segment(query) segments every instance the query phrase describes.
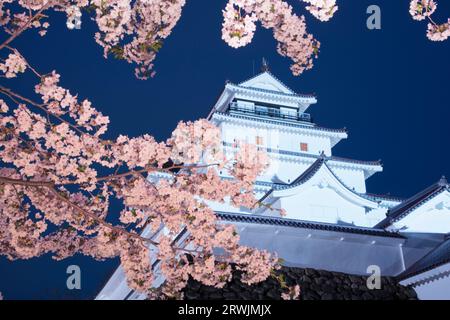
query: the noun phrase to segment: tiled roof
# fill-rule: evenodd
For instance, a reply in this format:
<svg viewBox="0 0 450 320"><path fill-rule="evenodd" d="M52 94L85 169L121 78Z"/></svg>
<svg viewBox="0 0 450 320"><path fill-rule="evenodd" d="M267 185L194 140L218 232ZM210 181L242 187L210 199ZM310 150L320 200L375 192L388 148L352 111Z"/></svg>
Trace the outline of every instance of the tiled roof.
<svg viewBox="0 0 450 320"><path fill-rule="evenodd" d="M332 157L327 157L327 159L335 161L353 163L367 165L374 165L381 166L382 164L381 160L375 160L371 161L354 159L342 157L334 156L330 156Z"/></svg>
<svg viewBox="0 0 450 320"><path fill-rule="evenodd" d="M330 156L325 156L326 160L329 160L339 162L351 163L372 166L381 166L382 164L380 160L371 161L346 158L342 157ZM273 153L285 155L289 155L302 157L318 159L323 155L310 154L312 153L298 152L290 151L278 149L270 148L259 147L260 149L270 153ZM223 145L228 146L233 146L232 143L223 142Z"/></svg>
<svg viewBox="0 0 450 320"><path fill-rule="evenodd" d="M377 200L383 200L388 201L401 202L405 201L405 199L400 197L389 195L391 194L379 194L369 193L365 193L365 197L366 195L369 199L370 198Z"/></svg>
<svg viewBox="0 0 450 320"><path fill-rule="evenodd" d="M316 130L328 132L345 133L347 133L347 130L345 128L341 129L327 128L314 125L304 125L296 123L290 122L285 122L259 118L248 116L243 115L231 114L223 112L216 111L214 114L230 117L240 119L250 120L265 123L285 126L290 127L300 128L308 130Z"/></svg>
<svg viewBox="0 0 450 320"><path fill-rule="evenodd" d="M275 94L279 94L289 96L308 98L316 98L315 95L311 94L298 94L296 93L290 88L269 71L265 71L263 72L258 74L248 79L237 84L230 82L229 83L233 85L248 89L264 92ZM250 87L243 86L243 82L244 83L251 80L256 78L263 74L263 73L267 73L272 77L279 82L279 84L289 91L293 93L290 94L284 93L277 91L265 89Z"/></svg>
<svg viewBox="0 0 450 320"><path fill-rule="evenodd" d="M267 89L251 87L247 87L236 84L229 82L228 84L238 88L241 88L246 90L250 90L263 93L271 94L288 97L295 98L315 98L315 96L313 95L301 94L293 93L291 94Z"/></svg>
<svg viewBox="0 0 450 320"><path fill-rule="evenodd" d="M448 190L449 186L444 176L438 182L423 190L415 195L389 210L385 219L378 223L375 227L378 228L385 228L397 221L400 220L422 205L442 192Z"/></svg>
<svg viewBox="0 0 450 320"><path fill-rule="evenodd" d="M338 180L341 185L349 191L357 196L373 202L378 201L372 197L368 196L365 194L359 193L352 189L347 186L326 164L326 162L329 159L323 153L317 157L319 158L292 182L288 184L282 184L278 183L276 184L272 184L272 188L268 191L266 193L263 197L259 199L260 202L267 198L273 191L278 190L282 190L286 189L293 188L306 182L314 176L323 165L327 166L328 169L334 177Z"/></svg>
<svg viewBox="0 0 450 320"><path fill-rule="evenodd" d="M258 224L289 227L309 229L347 233L368 235L384 237L399 238L405 238L401 235L393 232L389 232L385 230L379 229L345 225L341 225L308 221L291 219L250 214L243 214L224 212L216 212L217 217L221 220L236 222L240 222Z"/></svg>
<svg viewBox="0 0 450 320"><path fill-rule="evenodd" d="M259 202L263 201L264 200L275 190L280 190L290 188L292 188L298 185L302 184L310 179L320 168L324 162L325 161L323 155L318 159L309 167L298 177L292 182L289 184L274 184L270 190L261 198L260 197Z"/></svg>
<svg viewBox="0 0 450 320"><path fill-rule="evenodd" d="M306 182L313 177L322 166L325 162L325 158L324 156L320 156L317 160L300 175L293 181L289 184L283 185L278 185L274 186L274 189L279 190L296 187L297 186Z"/></svg>
<svg viewBox="0 0 450 320"><path fill-rule="evenodd" d="M434 249L398 276L398 279L402 280L408 278L412 277L419 274L433 269L450 262L450 239L448 239Z"/></svg>

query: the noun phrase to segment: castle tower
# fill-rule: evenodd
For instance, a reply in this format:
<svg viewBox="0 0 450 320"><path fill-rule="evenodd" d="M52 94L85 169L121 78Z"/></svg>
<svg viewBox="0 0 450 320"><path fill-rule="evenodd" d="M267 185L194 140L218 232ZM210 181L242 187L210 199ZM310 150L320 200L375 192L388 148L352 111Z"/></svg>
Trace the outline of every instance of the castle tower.
<svg viewBox="0 0 450 320"><path fill-rule="evenodd" d="M274 208L284 208L287 213L287 218L332 223L354 224L361 226L373 226L385 217L386 210L399 202L399 200L367 194L365 181L375 173L382 171L382 167L379 161L363 161L333 156L333 147L343 139L347 138L346 129L335 129L323 127L314 123L310 114L306 112L311 105L317 103L317 99L312 95L297 94L279 80L265 68L263 72L239 84L227 83L209 116L210 120L221 128L224 148L231 149L237 140L256 144L270 156L270 166L258 180L255 187L258 197ZM237 211L230 207L217 205L215 209L222 211ZM267 215L277 214L266 210L260 210L252 213ZM221 173L226 178L226 172Z"/></svg>
<svg viewBox="0 0 450 320"><path fill-rule="evenodd" d="M237 140L256 144L270 156L270 167L255 182L256 198L268 205L252 210L216 203L210 203L218 218L218 223L233 224L240 235L240 244L269 251L282 258L286 266L334 271L357 275L367 275L368 267L376 265L383 276L396 276L406 285L414 287L421 299L436 298L450 299L450 186L445 177L405 201L393 197L370 194L366 190L366 179L383 169L379 161L363 161L333 156L333 147L348 136L346 130L321 127L313 122L312 118L307 112L309 107L318 102L314 96L297 94L272 75L266 65L262 73L239 84L227 83L219 98L207 118L221 128L224 151L233 151ZM119 266L95 299L109 299L138 300L145 299L147 295L136 292L128 287L123 269ZM156 277L153 285L157 287L165 281L159 269L159 260L152 256L151 261ZM189 245L188 234L183 232L175 238L176 244L181 247ZM154 233L147 227L141 232L144 237L156 237L158 232ZM279 211L280 207L286 211L286 217L280 217ZM223 179L230 178L225 171L219 171Z"/></svg>

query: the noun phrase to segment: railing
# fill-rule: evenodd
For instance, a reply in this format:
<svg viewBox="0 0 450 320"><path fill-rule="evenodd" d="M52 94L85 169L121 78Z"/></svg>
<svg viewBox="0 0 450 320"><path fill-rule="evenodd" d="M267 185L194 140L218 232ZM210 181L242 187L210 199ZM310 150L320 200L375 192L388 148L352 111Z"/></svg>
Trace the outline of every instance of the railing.
<svg viewBox="0 0 450 320"><path fill-rule="evenodd" d="M247 108L240 106L235 102L231 102L230 105L229 110L253 115L258 115L275 118L282 119L286 119L290 120L308 122L312 122L311 115L307 113L293 114L285 113L280 111L280 109L267 107L263 107L256 105L252 108Z"/></svg>

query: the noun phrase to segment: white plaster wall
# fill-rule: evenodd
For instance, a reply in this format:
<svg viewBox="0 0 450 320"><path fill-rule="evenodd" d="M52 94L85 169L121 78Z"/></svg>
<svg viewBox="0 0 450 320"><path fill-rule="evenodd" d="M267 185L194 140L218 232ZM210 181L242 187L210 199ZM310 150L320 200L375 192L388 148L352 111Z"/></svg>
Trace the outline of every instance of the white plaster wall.
<svg viewBox="0 0 450 320"><path fill-rule="evenodd" d="M450 300L450 277L440 278L438 281L434 281L429 283L414 287L418 297L421 300Z"/></svg>
<svg viewBox="0 0 450 320"><path fill-rule="evenodd" d="M264 173L261 178L261 180L266 181L290 183L303 173L307 168L311 166L312 162L308 163L300 162L293 162L283 161L276 157L271 157L270 165Z"/></svg>
<svg viewBox="0 0 450 320"><path fill-rule="evenodd" d="M285 209L287 214L286 218L324 222L329 223L336 223L342 221L349 223L353 223L360 226L369 224L365 217L365 209L346 200L334 190L327 187L323 188L317 186L313 186L299 194L281 198L281 207Z"/></svg>
<svg viewBox="0 0 450 320"><path fill-rule="evenodd" d="M300 143L308 143L308 153L319 155L323 150L326 155L331 155L331 142L329 137L310 135L299 133L291 133L279 130L269 130L265 128L259 128L252 126L243 126L231 123L221 123L223 141L232 143L236 140L243 141L250 143L256 143L256 136L259 136L263 138L263 143L262 147L285 150L285 151L302 152L300 149Z"/></svg>
<svg viewBox="0 0 450 320"><path fill-rule="evenodd" d="M298 152L305 152L300 150L300 143L308 143L308 149L307 153L318 155L323 151L327 156L331 156L332 152L331 147L330 137L308 135L300 133L296 134L285 132L281 132L276 134L278 141L272 138L272 142L277 142L273 144L274 148L283 150L287 151Z"/></svg>
<svg viewBox="0 0 450 320"><path fill-rule="evenodd" d="M267 103L272 104L275 102L274 99L269 96L258 96L252 95L251 99L257 104L258 102L263 103ZM282 103L285 107L286 106L294 108L298 108L298 102L294 101L289 101L285 99ZM235 98L238 100L242 99L243 100L248 100L249 98L248 94L238 92L238 93L235 94Z"/></svg>
<svg viewBox="0 0 450 320"><path fill-rule="evenodd" d="M450 263L446 263L448 264L441 265L433 269L403 280L400 283L403 285L412 285L417 294L418 298L421 300L450 300Z"/></svg>
<svg viewBox="0 0 450 320"><path fill-rule="evenodd" d="M289 183L294 180L309 167L310 167L313 162L295 162L280 158L276 156L272 156L270 165L261 178L263 181L274 181L275 176L285 183ZM366 193L366 188L365 179L363 170L337 167L328 162L329 167L333 172L348 188L360 193Z"/></svg>
<svg viewBox="0 0 450 320"><path fill-rule="evenodd" d="M366 193L366 188L364 172L363 170L357 169L344 168L330 165L331 169L347 187L359 193Z"/></svg>
<svg viewBox="0 0 450 320"><path fill-rule="evenodd" d="M444 191L415 210L401 220L393 224L393 228L397 229L406 227L405 232L422 232L426 233L431 231L432 229L434 233L450 233L450 192Z"/></svg>
<svg viewBox="0 0 450 320"><path fill-rule="evenodd" d="M366 214L367 225L364 225L368 227L372 227L374 226L385 218L386 218L387 208L383 207L378 207L380 208L373 209L366 213Z"/></svg>

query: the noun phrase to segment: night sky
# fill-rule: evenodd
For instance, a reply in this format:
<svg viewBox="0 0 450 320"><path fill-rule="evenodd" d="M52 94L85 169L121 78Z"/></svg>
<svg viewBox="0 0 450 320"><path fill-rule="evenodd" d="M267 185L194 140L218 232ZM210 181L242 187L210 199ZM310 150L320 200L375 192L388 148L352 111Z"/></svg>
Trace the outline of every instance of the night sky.
<svg viewBox="0 0 450 320"><path fill-rule="evenodd" d="M102 49L93 39L95 25L84 16L81 30L67 30L63 14L55 13L50 16L51 27L46 37L42 38L31 30L13 43L42 74L56 69L62 76L62 85L83 98L87 98L112 121L108 135L114 137L121 133L133 136L149 133L160 139L166 139L179 120L194 120L206 116L223 88L226 80L238 83L259 72L262 56L268 60L271 72L297 93L315 93L319 102L308 110L319 125L335 128L347 127L350 138L339 143L333 150L335 155L365 160L383 160L384 172L376 174L367 181L368 191L408 197L438 180L442 174L450 176L448 139L450 135L450 89L449 85L450 65L450 41L436 43L425 39L426 23L413 21L408 12L409 0L338 1L339 10L330 22L320 23L303 9L303 5L296 0L290 1L297 13L306 15L309 30L321 43L321 51L313 69L298 77L293 77L289 70L290 61L276 54L276 44L270 31L259 27L251 45L237 50L229 47L221 40L222 10L225 6L225 0L188 0L181 19L160 51L155 63L157 74L153 79L142 81L134 77L133 66L123 61L102 58ZM92 299L117 266L119 261L96 262L89 258L78 256L59 262L47 256L26 261L10 262L0 257L0 290L7 299ZM73 264L80 265L82 273L82 290L66 290L66 268ZM366 8L372 4L380 5L382 30L367 30L366 25ZM26 77L1 82L21 93L28 93L35 83L33 78ZM434 19L443 22L450 14L450 2L441 0Z"/></svg>

